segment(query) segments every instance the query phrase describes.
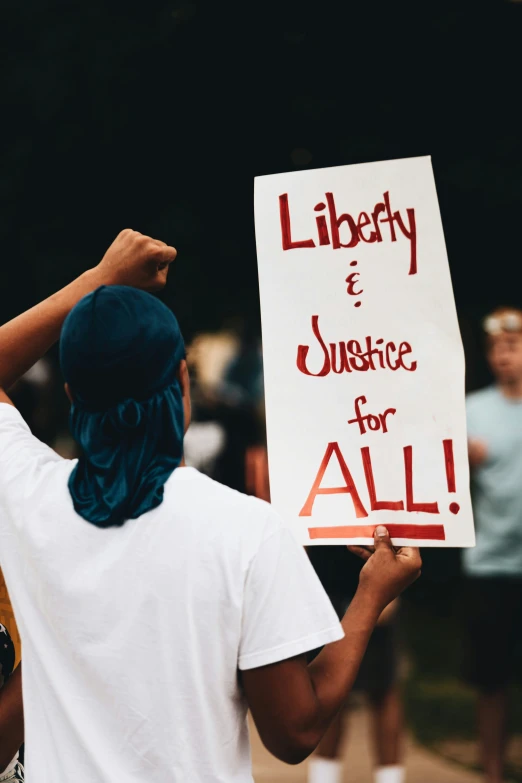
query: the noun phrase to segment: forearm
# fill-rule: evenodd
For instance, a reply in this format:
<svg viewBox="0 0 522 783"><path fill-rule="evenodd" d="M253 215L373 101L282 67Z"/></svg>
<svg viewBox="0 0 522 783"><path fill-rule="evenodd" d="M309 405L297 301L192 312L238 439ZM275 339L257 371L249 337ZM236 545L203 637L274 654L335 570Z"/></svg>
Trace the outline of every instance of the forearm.
<svg viewBox="0 0 522 783"><path fill-rule="evenodd" d="M39 304L0 327L0 388L7 389L27 371L37 360L41 358L58 339L64 321L69 312L79 300L99 286L110 283L105 273L97 267L81 275L71 283Z"/></svg>
<svg viewBox="0 0 522 783"><path fill-rule="evenodd" d="M350 547L366 561L359 578L359 588L342 621L345 636L341 641L328 644L309 666L304 655L243 672L243 683L248 702L261 737L266 747L278 758L290 764L300 763L315 750L329 725L350 693L373 630L383 610L410 584L420 575L421 561L418 549L402 547L395 551L386 528L378 524L374 533L374 553L362 547Z"/></svg>
<svg viewBox="0 0 522 783"><path fill-rule="evenodd" d="M345 637L338 642L326 646L308 667L315 695L316 705L314 720L314 729L320 739L350 693L366 650L368 642L377 622L382 609L371 595L359 588L342 620Z"/></svg>
<svg viewBox="0 0 522 783"><path fill-rule="evenodd" d="M13 759L23 743L24 737L23 703L22 698L22 669L20 664L0 692L0 775Z"/></svg>

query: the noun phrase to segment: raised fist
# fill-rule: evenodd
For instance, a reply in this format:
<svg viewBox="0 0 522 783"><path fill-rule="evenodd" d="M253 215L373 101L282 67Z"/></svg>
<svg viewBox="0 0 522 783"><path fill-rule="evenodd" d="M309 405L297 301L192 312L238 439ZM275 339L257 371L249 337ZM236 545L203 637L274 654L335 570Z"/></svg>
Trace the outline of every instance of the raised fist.
<svg viewBox="0 0 522 783"><path fill-rule="evenodd" d="M153 239L130 229L124 229L116 238L106 252L98 268L109 285L126 285L149 291L161 290L166 284L169 266L177 254L176 249L159 240Z"/></svg>

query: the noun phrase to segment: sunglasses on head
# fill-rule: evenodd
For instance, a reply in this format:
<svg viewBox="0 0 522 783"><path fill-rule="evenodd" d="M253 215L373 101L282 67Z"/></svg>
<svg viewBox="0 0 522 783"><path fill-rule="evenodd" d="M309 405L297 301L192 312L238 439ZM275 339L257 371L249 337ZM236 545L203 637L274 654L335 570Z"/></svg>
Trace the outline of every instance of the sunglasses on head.
<svg viewBox="0 0 522 783"><path fill-rule="evenodd" d="M483 326L485 332L490 335L496 335L502 332L515 332L522 331L522 316L517 313L512 312L499 315L492 315L484 319Z"/></svg>

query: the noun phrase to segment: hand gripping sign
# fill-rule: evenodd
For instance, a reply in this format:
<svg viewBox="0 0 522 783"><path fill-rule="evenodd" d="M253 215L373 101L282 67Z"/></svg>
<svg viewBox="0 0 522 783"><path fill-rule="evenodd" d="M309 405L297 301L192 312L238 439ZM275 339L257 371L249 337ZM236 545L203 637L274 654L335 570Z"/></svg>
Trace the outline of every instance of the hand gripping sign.
<svg viewBox="0 0 522 783"><path fill-rule="evenodd" d="M258 177L255 182L255 216L261 303L268 440L272 502L301 544L372 543L375 525L386 524L395 544L462 547L474 545L465 421L464 358L430 157L425 157Z"/></svg>

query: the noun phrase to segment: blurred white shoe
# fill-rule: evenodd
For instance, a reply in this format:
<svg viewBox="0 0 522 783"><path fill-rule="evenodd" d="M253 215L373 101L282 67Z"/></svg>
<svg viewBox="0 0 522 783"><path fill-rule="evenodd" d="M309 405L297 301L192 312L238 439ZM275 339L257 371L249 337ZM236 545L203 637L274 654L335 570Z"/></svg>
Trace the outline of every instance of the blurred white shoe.
<svg viewBox="0 0 522 783"><path fill-rule="evenodd" d="M397 765L390 765L377 768L374 773L374 783L404 783L405 779L405 770L403 766Z"/></svg>
<svg viewBox="0 0 522 783"><path fill-rule="evenodd" d="M308 783L342 783L342 776L343 766L342 762L336 759L331 759L315 756L310 759L308 766Z"/></svg>

